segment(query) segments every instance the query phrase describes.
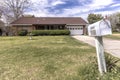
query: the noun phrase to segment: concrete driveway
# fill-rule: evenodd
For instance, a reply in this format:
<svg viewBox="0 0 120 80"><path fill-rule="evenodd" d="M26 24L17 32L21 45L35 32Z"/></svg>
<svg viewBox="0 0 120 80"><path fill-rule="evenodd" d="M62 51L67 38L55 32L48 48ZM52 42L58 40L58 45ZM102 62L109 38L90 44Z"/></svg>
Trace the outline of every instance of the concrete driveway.
<svg viewBox="0 0 120 80"><path fill-rule="evenodd" d="M105 52L107 52L111 54L116 57L120 58L120 40L115 40L103 38L103 40ZM72 36L72 37L81 41L85 43L87 43L93 46L95 46L95 42L94 37L84 36Z"/></svg>

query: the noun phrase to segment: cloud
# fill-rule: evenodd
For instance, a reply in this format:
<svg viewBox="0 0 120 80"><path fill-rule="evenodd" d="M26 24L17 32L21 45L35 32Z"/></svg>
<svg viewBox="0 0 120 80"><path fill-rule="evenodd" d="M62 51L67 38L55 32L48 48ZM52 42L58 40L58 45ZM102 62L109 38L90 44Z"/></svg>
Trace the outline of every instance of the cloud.
<svg viewBox="0 0 120 80"><path fill-rule="evenodd" d="M110 6L112 7L119 7L120 6L119 2L118 4L114 4Z"/></svg>
<svg viewBox="0 0 120 80"><path fill-rule="evenodd" d="M120 8L120 1L116 0L31 0L36 3L38 4L35 4L35 9L37 10L29 12L31 14L33 14L37 16L60 16L64 17L71 16L69 17L74 16L80 16L86 19L88 14L91 13L97 13L105 15L106 14L110 14L114 12L120 11L119 6Z"/></svg>
<svg viewBox="0 0 120 80"><path fill-rule="evenodd" d="M93 0L93 1L90 5L94 7L102 7L110 4L114 1L110 0Z"/></svg>
<svg viewBox="0 0 120 80"><path fill-rule="evenodd" d="M60 0L56 0L58 1L54 1L50 4L53 6L56 6L61 4L65 4L65 2Z"/></svg>

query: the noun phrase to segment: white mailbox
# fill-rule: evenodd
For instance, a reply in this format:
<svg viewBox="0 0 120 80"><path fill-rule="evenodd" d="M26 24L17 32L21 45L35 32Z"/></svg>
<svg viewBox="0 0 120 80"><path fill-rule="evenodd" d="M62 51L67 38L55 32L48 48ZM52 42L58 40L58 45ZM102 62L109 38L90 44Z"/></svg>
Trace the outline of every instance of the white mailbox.
<svg viewBox="0 0 120 80"><path fill-rule="evenodd" d="M112 34L112 31L110 21L106 19L102 19L104 20L101 20L88 26L88 32L89 36L102 36Z"/></svg>

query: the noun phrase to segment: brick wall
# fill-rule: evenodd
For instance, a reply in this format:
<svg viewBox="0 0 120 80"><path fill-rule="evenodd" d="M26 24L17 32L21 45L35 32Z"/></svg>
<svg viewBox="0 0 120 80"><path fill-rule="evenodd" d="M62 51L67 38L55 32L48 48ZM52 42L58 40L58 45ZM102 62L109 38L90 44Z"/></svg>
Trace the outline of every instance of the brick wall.
<svg viewBox="0 0 120 80"><path fill-rule="evenodd" d="M34 26L14 26L13 28L12 26L12 31L14 35L18 35L18 33L20 30L24 30L22 29L29 31L27 32L32 32L30 31L35 30Z"/></svg>

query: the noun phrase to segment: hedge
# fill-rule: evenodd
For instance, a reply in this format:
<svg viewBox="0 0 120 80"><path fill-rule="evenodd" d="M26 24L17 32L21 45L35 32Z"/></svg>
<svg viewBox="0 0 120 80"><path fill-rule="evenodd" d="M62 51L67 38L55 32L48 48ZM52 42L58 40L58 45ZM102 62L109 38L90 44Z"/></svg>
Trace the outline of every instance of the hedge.
<svg viewBox="0 0 120 80"><path fill-rule="evenodd" d="M26 36L28 32L28 31L23 29L23 30L18 31L18 35L21 36Z"/></svg>
<svg viewBox="0 0 120 80"><path fill-rule="evenodd" d="M70 31L68 30L34 30L31 32L33 36L46 35L69 35L70 33Z"/></svg>

